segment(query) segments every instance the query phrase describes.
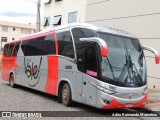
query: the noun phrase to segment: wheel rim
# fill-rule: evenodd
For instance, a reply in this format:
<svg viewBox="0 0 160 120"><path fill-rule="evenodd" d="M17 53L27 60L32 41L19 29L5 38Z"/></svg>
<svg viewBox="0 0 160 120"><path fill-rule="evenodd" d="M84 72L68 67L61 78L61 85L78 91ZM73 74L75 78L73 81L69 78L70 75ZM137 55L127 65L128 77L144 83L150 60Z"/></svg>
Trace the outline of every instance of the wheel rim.
<svg viewBox="0 0 160 120"><path fill-rule="evenodd" d="M63 103L67 103L69 99L69 90L65 85L62 92L62 99Z"/></svg>

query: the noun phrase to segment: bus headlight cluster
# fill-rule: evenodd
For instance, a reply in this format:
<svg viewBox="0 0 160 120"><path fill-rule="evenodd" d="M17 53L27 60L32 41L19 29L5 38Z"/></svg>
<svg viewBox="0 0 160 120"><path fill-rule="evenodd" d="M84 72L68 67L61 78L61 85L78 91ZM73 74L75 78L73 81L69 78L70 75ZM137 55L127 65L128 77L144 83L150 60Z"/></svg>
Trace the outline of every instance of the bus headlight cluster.
<svg viewBox="0 0 160 120"><path fill-rule="evenodd" d="M88 81L91 85L95 87L101 91L108 94L115 94L116 92L110 90L99 85L96 85L96 84L89 81Z"/></svg>
<svg viewBox="0 0 160 120"><path fill-rule="evenodd" d="M115 94L115 92L105 88L98 85L96 86L98 90L99 88L99 90L108 94Z"/></svg>
<svg viewBox="0 0 160 120"><path fill-rule="evenodd" d="M97 84L97 89L99 89L99 90L108 94L115 94L115 92L107 89L98 85Z"/></svg>

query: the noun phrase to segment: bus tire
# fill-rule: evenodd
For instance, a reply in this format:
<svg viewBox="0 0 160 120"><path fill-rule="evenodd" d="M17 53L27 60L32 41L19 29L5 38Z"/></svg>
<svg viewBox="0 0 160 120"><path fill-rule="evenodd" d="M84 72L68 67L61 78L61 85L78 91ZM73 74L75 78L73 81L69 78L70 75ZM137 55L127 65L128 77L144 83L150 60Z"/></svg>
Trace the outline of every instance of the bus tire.
<svg viewBox="0 0 160 120"><path fill-rule="evenodd" d="M58 103L62 103L62 91L63 83L61 83L58 90Z"/></svg>
<svg viewBox="0 0 160 120"><path fill-rule="evenodd" d="M14 82L14 78L13 74L11 74L9 80L9 85L13 88L16 86Z"/></svg>
<svg viewBox="0 0 160 120"><path fill-rule="evenodd" d="M69 84L68 83L64 83L63 87L62 88L62 103L66 106L71 106L73 103L71 94L71 90Z"/></svg>

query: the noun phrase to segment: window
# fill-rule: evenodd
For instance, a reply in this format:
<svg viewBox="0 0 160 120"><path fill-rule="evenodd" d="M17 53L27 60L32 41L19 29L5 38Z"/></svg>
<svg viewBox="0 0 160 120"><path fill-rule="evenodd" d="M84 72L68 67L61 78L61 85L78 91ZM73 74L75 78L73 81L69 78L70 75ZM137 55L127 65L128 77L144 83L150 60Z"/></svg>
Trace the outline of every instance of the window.
<svg viewBox="0 0 160 120"><path fill-rule="evenodd" d="M4 45L4 50L3 53L4 51L4 56L8 56L8 52L9 44L5 44L7 45Z"/></svg>
<svg viewBox="0 0 160 120"><path fill-rule="evenodd" d="M75 28L73 29L72 30L73 36L76 44L83 43L78 39L80 38L84 38L95 37L96 36L95 31L90 29L84 28Z"/></svg>
<svg viewBox="0 0 160 120"><path fill-rule="evenodd" d="M31 34L31 30L30 29L26 29L22 28L21 31L21 33L26 34Z"/></svg>
<svg viewBox="0 0 160 120"><path fill-rule="evenodd" d="M82 48L78 50L78 56L77 54L78 61L77 66L79 71L80 71L91 76L96 77L98 76L98 65L97 56L98 50L97 52L97 47L96 43L92 43L86 42L80 47Z"/></svg>
<svg viewBox="0 0 160 120"><path fill-rule="evenodd" d="M50 18L49 17L45 17L43 22L43 26L49 26L50 20Z"/></svg>
<svg viewBox="0 0 160 120"><path fill-rule="evenodd" d="M48 35L50 36L46 36L42 37L29 40L27 40L23 41L21 47L23 52L25 56L35 56L42 55L55 54L56 52L55 45L54 36L52 35Z"/></svg>
<svg viewBox="0 0 160 120"><path fill-rule="evenodd" d="M1 42L7 42L7 37L1 37Z"/></svg>
<svg viewBox="0 0 160 120"><path fill-rule="evenodd" d="M108 49L108 53L109 53L107 57L102 57L101 62L101 74L102 78L104 81L105 82L116 85L126 87L138 87L142 86L146 84L146 67L145 58L143 53L142 48L139 42L139 40L131 38L128 38L124 36L120 36L99 32L98 35L101 38L107 43Z"/></svg>
<svg viewBox="0 0 160 120"><path fill-rule="evenodd" d="M8 27L4 26L2 26L2 32L8 32Z"/></svg>
<svg viewBox="0 0 160 120"><path fill-rule="evenodd" d="M77 22L77 12L70 12L68 15L68 23L72 23Z"/></svg>
<svg viewBox="0 0 160 120"><path fill-rule="evenodd" d="M21 42L17 42L14 49L12 57L13 56L17 56L17 55L19 48Z"/></svg>
<svg viewBox="0 0 160 120"><path fill-rule="evenodd" d="M4 56L9 57L11 56L14 45L15 44L6 44L4 47Z"/></svg>
<svg viewBox="0 0 160 120"><path fill-rule="evenodd" d="M8 50L8 56L11 56L12 55L12 51L14 46L14 44L10 44Z"/></svg>
<svg viewBox="0 0 160 120"><path fill-rule="evenodd" d="M13 31L17 30L15 29L17 28L13 28Z"/></svg>
<svg viewBox="0 0 160 120"><path fill-rule="evenodd" d="M77 60L82 59L83 62L84 58L84 51L87 47L89 43L83 42L78 39L81 38L95 37L96 35L94 30L83 28L75 28L71 30L73 31L72 32L75 44L76 50ZM83 70L85 69L81 66L82 67L78 67L79 70L86 73L87 72Z"/></svg>
<svg viewBox="0 0 160 120"><path fill-rule="evenodd" d="M16 39L14 38L12 38L12 41Z"/></svg>
<svg viewBox="0 0 160 120"><path fill-rule="evenodd" d="M62 16L60 15L56 16L54 16L51 20L50 24L55 25L61 25L61 22Z"/></svg>
<svg viewBox="0 0 160 120"><path fill-rule="evenodd" d="M94 37L96 36L95 31L89 29L83 28L75 28L73 29L72 30L72 31L74 39L76 50L77 55L77 59L79 59L79 54L82 54L78 52L80 52L80 49L83 49L86 43L83 42L79 40L79 38L83 38Z"/></svg>
<svg viewBox="0 0 160 120"><path fill-rule="evenodd" d="M68 56L66 57L74 58L74 51L72 39L70 32L71 31L67 31L65 32L57 33L58 43L58 49L59 55Z"/></svg>
<svg viewBox="0 0 160 120"><path fill-rule="evenodd" d="M84 65L85 67L85 72L84 70L85 73L94 77L97 77L97 71L98 73L97 68L97 63L96 52L97 54L96 49L96 44L95 43L91 43L89 47L88 45L87 48L85 50L85 61L84 59L85 63Z"/></svg>

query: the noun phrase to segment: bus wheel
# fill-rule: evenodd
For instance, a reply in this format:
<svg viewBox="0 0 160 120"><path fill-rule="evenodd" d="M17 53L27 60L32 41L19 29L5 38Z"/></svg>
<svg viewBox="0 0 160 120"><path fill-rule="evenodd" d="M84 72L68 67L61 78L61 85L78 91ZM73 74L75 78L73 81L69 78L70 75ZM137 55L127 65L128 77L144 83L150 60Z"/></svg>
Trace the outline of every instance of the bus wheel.
<svg viewBox="0 0 160 120"><path fill-rule="evenodd" d="M72 101L71 95L71 91L70 87L68 83L66 83L63 85L62 92L62 103L66 106L71 106L73 102Z"/></svg>
<svg viewBox="0 0 160 120"><path fill-rule="evenodd" d="M9 85L13 88L15 87L14 78L13 74L11 74L10 77L9 81Z"/></svg>

